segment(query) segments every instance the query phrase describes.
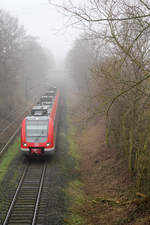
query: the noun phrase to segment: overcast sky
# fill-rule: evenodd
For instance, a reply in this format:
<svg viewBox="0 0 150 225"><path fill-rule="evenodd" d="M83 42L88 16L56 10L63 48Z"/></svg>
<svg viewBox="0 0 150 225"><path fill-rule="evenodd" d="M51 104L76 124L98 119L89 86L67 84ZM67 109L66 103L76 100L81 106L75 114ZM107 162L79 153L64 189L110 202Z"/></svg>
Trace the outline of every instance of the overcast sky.
<svg viewBox="0 0 150 225"><path fill-rule="evenodd" d="M20 24L23 24L27 33L31 35L40 37L40 41L44 46L48 47L56 58L60 60L60 59L64 58L68 50L70 49L74 39L78 36L75 30L71 30L71 28L66 30L64 26L66 20L63 16L59 14L55 8L48 4L48 0L0 0L0 8L6 10L10 12L12 16L14 16L18 18L20 22Z"/></svg>

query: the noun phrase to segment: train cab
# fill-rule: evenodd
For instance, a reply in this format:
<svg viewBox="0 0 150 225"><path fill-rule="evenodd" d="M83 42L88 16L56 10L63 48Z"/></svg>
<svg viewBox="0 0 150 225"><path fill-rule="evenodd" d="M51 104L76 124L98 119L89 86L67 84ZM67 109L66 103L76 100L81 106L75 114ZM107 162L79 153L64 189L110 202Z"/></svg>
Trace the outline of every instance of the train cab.
<svg viewBox="0 0 150 225"><path fill-rule="evenodd" d="M37 117L33 116L29 116L24 119L22 123L21 142L21 151L26 155L41 155L50 154L54 152L55 148L54 141L54 137L53 120L48 116Z"/></svg>

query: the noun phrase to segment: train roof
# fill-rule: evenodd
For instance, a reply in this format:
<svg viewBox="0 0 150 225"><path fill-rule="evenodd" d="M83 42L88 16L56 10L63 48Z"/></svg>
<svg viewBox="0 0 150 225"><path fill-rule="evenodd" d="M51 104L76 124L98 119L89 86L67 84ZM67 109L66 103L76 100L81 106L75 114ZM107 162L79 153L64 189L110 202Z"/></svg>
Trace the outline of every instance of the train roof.
<svg viewBox="0 0 150 225"><path fill-rule="evenodd" d="M53 90L51 91L56 91L57 89L57 87L55 86L51 86L49 89L49 91Z"/></svg>
<svg viewBox="0 0 150 225"><path fill-rule="evenodd" d="M50 107L50 109L53 104L53 102L49 101L44 101L40 103L43 105L45 105Z"/></svg>
<svg viewBox="0 0 150 225"><path fill-rule="evenodd" d="M40 105L35 105L37 106L33 106L32 110L47 110L48 108L48 106Z"/></svg>
<svg viewBox="0 0 150 225"><path fill-rule="evenodd" d="M52 101L53 100L53 96L51 96L43 95L41 98L41 102L43 100L47 100Z"/></svg>
<svg viewBox="0 0 150 225"><path fill-rule="evenodd" d="M44 120L42 121L48 120L51 118L48 116L44 116L40 117L36 116L28 116L24 119L28 120L33 121L41 120L40 121Z"/></svg>
<svg viewBox="0 0 150 225"><path fill-rule="evenodd" d="M45 93L51 95L57 94L56 93L56 91L52 90L50 90Z"/></svg>
<svg viewBox="0 0 150 225"><path fill-rule="evenodd" d="M37 105L33 107L31 111L31 116L42 116L50 114L51 108L47 105Z"/></svg>

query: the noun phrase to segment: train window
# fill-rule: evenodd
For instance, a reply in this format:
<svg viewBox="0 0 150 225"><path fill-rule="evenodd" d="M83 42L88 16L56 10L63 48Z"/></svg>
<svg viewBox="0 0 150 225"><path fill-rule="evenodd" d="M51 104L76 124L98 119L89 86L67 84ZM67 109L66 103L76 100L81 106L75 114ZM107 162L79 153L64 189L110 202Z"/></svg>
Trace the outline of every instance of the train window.
<svg viewBox="0 0 150 225"><path fill-rule="evenodd" d="M48 120L36 120L30 121L32 120L27 120L26 123L26 136L29 137L47 137L48 133Z"/></svg>

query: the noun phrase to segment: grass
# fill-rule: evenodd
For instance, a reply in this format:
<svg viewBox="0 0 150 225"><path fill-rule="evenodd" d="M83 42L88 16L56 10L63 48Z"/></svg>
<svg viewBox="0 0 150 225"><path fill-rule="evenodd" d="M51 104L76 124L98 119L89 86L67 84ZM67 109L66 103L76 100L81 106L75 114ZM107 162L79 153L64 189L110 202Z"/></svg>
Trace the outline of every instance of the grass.
<svg viewBox="0 0 150 225"><path fill-rule="evenodd" d="M71 124L71 120L68 121L70 121L69 123L70 125L68 133L68 137L69 149L69 155L71 155L71 157L75 160L76 166L76 168L79 168L79 164L80 156L79 146L78 146L76 142L75 144L76 131L75 126L74 128Z"/></svg>
<svg viewBox="0 0 150 225"><path fill-rule="evenodd" d="M71 163L67 164L67 169L70 176L68 184L64 191L68 200L68 204L67 211L65 218L65 224L70 225L83 225L87 224L87 221L84 215L84 210L85 200L84 193L82 189L83 185L81 181L79 176L80 172L80 157L79 146L75 143L76 129L72 126L71 121L70 119L69 121L69 126L67 138L69 145L69 157L67 161L70 161Z"/></svg>
<svg viewBox="0 0 150 225"><path fill-rule="evenodd" d="M7 151L4 155L0 160L0 182L2 181L4 177L8 170L8 168L13 159L18 152L18 151L20 144L20 139L21 138L17 137L14 142L8 149Z"/></svg>
<svg viewBox="0 0 150 225"><path fill-rule="evenodd" d="M83 225L87 224L83 214L83 208L85 200L84 198L84 194L81 188L82 186L81 182L77 179L75 181L75 179L71 181L70 181L67 188L65 190L66 193L69 201L68 213L67 214L65 221L67 225Z"/></svg>
<svg viewBox="0 0 150 225"><path fill-rule="evenodd" d="M20 146L20 138L18 137L17 136L13 143L4 154L1 158L0 161L0 183L2 182L4 178L8 171L9 166L14 158L18 152L18 150ZM0 205L0 211L3 211L6 207L6 201L5 197L3 198L1 198ZM15 185L17 175L16 172L14 172L12 177L10 181L9 179L9 183L12 183L10 184ZM5 212L3 215L3 213L1 214L2 218L0 219L4 219L5 217ZM8 190L4 191L7 192L7 191Z"/></svg>

